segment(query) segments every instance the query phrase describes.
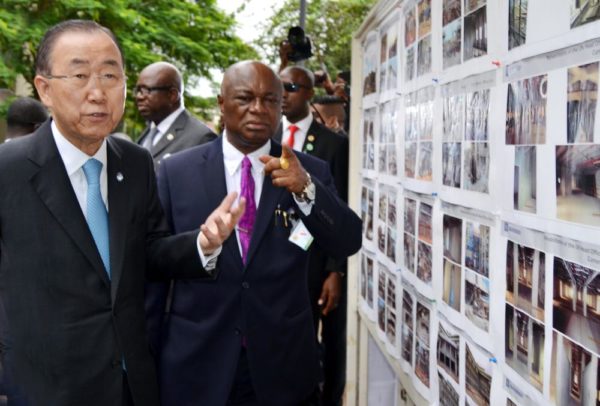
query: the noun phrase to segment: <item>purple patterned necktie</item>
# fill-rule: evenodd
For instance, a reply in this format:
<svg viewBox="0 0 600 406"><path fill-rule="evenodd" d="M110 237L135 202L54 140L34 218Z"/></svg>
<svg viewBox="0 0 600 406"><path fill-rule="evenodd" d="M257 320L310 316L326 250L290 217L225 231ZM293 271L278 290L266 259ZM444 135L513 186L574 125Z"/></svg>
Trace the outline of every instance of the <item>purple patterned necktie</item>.
<svg viewBox="0 0 600 406"><path fill-rule="evenodd" d="M255 183L251 173L252 165L248 157L246 155L242 161L241 190L240 196L245 198L246 202L246 205L244 213L238 223L238 233L241 246L243 263L246 264L246 258L251 238L253 228L256 216L256 204L254 196L255 190Z"/></svg>

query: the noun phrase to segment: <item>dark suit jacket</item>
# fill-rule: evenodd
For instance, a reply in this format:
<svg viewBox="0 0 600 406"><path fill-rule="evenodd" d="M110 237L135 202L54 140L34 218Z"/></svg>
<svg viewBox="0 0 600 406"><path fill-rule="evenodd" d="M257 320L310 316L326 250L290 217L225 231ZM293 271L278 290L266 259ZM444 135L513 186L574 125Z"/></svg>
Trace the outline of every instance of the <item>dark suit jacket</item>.
<svg viewBox="0 0 600 406"><path fill-rule="evenodd" d="M236 236L232 235L224 244L217 263L219 274L217 279L207 283L189 282L176 282L169 321L164 327L163 347L159 357L161 397L164 406L224 405L230 393L241 349L242 336L246 337L249 366L255 391L261 405L294 405L307 398L316 387L319 374L317 351L306 280L308 253L288 241L290 229L283 226L281 220L276 224L275 209L299 211L291 194L284 189L274 187L269 177L264 182L246 265L243 265ZM159 194L172 229L181 232L198 227L227 194L222 149L222 137L211 143L187 150L163 162L159 171ZM361 221L337 196L326 164L304 154L298 154L302 164L311 174L316 185L316 200L309 217L302 216L303 221L317 241L334 257L344 257L357 251L361 243ZM272 141L271 156L281 156L281 146Z"/></svg>
<svg viewBox="0 0 600 406"><path fill-rule="evenodd" d="M188 112L188 110L184 110L176 119L168 130L156 145L152 147L151 154L156 168L162 160L179 151L208 142L216 138L216 134L203 123ZM143 145L144 139L150 130L148 126L142 133L138 141L138 145Z"/></svg>
<svg viewBox="0 0 600 406"><path fill-rule="evenodd" d="M348 139L330 130L325 126L313 119L302 148L303 152L328 162L339 196L347 202L348 186L349 156L349 146ZM317 326L321 310L318 303L324 281L331 272L337 270L346 273L346 261L334 261L326 255L325 250L317 243L311 249L308 278L310 300L313 307L313 317ZM274 137L279 143L282 139L282 126L280 125ZM309 140L310 135L313 140Z"/></svg>
<svg viewBox="0 0 600 406"><path fill-rule="evenodd" d="M197 231L170 237L157 194L152 160L147 151L132 143L112 137L108 139L107 158L110 253L112 280L108 278L51 133L50 120L33 134L0 146L0 296L8 319L8 335L0 337L7 348L7 368L21 392L28 398L30 406L103 406L120 404L124 362L136 405L159 405L154 362L150 353L145 329L143 292L146 273L158 277L162 271L169 276L206 276L199 261L196 242Z"/></svg>

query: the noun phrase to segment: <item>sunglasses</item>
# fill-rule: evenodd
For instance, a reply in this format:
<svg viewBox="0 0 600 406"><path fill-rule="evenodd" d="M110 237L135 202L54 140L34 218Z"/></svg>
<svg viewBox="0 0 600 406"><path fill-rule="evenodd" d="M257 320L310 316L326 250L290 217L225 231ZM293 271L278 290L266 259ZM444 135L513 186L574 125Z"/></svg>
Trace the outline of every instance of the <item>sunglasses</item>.
<svg viewBox="0 0 600 406"><path fill-rule="evenodd" d="M292 82L283 82L283 87L285 91L290 92L296 92L300 90L300 88L309 89L310 89L310 87Z"/></svg>

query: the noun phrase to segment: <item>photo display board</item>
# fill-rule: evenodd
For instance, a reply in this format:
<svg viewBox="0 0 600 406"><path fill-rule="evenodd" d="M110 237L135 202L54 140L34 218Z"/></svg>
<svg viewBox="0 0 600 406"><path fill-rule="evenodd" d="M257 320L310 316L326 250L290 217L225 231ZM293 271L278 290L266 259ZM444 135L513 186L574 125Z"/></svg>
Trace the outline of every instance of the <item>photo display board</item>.
<svg viewBox="0 0 600 406"><path fill-rule="evenodd" d="M600 405L600 122L597 103L600 77L600 2L589 0L411 0L396 2L392 11L375 18L362 37L362 75L360 109L360 130L352 135L352 146L359 149L360 212L363 222L363 247L359 256L358 301L361 317L371 321L392 365L408 378L410 387L429 405Z"/></svg>

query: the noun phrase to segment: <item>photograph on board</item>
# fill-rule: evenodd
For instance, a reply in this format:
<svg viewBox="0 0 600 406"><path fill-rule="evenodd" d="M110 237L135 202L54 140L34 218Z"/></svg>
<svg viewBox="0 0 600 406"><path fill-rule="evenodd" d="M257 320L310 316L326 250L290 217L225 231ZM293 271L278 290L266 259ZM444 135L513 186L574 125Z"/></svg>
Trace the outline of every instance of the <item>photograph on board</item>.
<svg viewBox="0 0 600 406"><path fill-rule="evenodd" d="M571 28L573 28L596 21L600 18L600 3L596 0L570 0L570 17L571 15L570 24Z"/></svg>
<svg viewBox="0 0 600 406"><path fill-rule="evenodd" d="M535 388L541 392L543 390L544 354L545 330L544 324L534 319L525 313L520 311L507 303L505 306L505 359L506 363Z"/></svg>
<svg viewBox="0 0 600 406"><path fill-rule="evenodd" d="M467 94L466 99L466 122L465 139L469 141L488 141L488 126L490 89L484 89Z"/></svg>
<svg viewBox="0 0 600 406"><path fill-rule="evenodd" d="M490 227L485 225L469 221L466 221L466 228L465 261L465 266L474 271L486 277L489 277L490 238Z"/></svg>
<svg viewBox="0 0 600 406"><path fill-rule="evenodd" d="M431 71L432 55L431 35L427 35L419 40L417 46L417 76L421 76L430 72Z"/></svg>
<svg viewBox="0 0 600 406"><path fill-rule="evenodd" d="M418 172L417 179L427 181L432 181L432 168L433 142L419 142L418 163Z"/></svg>
<svg viewBox="0 0 600 406"><path fill-rule="evenodd" d="M469 270L464 268L465 286L465 316L476 326L485 332L489 332L490 300L490 284L489 279Z"/></svg>
<svg viewBox="0 0 600 406"><path fill-rule="evenodd" d="M466 390L467 397L466 402L467 405L487 406L490 405L490 395L492 380L492 364L487 357L482 354L477 354L469 344L465 344L465 360Z"/></svg>
<svg viewBox="0 0 600 406"><path fill-rule="evenodd" d="M417 277L425 283L429 284L431 283L432 271L432 250L431 246L423 242L419 241L418 244L417 276Z"/></svg>
<svg viewBox="0 0 600 406"><path fill-rule="evenodd" d="M556 146L556 194L557 218L568 221L593 226L600 226L600 166L600 145L586 145Z"/></svg>
<svg viewBox="0 0 600 406"><path fill-rule="evenodd" d="M598 278L598 271L555 256L554 260L553 315L553 327L595 354L600 354L600 314L600 278Z"/></svg>
<svg viewBox="0 0 600 406"><path fill-rule="evenodd" d="M443 377L441 373L438 372L438 378L439 400L439 406L459 406L460 397L456 389L452 385L452 384Z"/></svg>
<svg viewBox="0 0 600 406"><path fill-rule="evenodd" d="M547 80L547 74L545 74L509 83L508 90L506 124L506 145L539 144L544 144L546 140L546 109L547 89L548 85Z"/></svg>
<svg viewBox="0 0 600 406"><path fill-rule="evenodd" d="M598 83L599 63L595 62L589 64L568 68L568 74L567 97L567 143L592 143L594 139L594 131L598 93Z"/></svg>
<svg viewBox="0 0 600 406"><path fill-rule="evenodd" d="M462 141L464 137L465 127L465 94L459 94L453 96L447 97L443 99L443 111L442 115L443 127L443 141L453 141L455 142Z"/></svg>
<svg viewBox="0 0 600 406"><path fill-rule="evenodd" d="M488 54L487 53L487 24L486 7L484 6L469 14L464 16L464 36L463 45L464 53L463 60L465 61Z"/></svg>
<svg viewBox="0 0 600 406"><path fill-rule="evenodd" d="M446 142L442 144L442 180L444 185L457 188L461 188L461 142Z"/></svg>
<svg viewBox="0 0 600 406"><path fill-rule="evenodd" d="M513 198L515 210L533 213L537 212L536 203L536 148L533 146L516 146L515 150Z"/></svg>
<svg viewBox="0 0 600 406"><path fill-rule="evenodd" d="M458 218L445 214L443 217L443 237L444 257L448 258L459 265L462 263L462 220Z"/></svg>
<svg viewBox="0 0 600 406"><path fill-rule="evenodd" d="M452 334L443 327L442 323L439 323L437 346L437 364L457 383L459 383L460 363L460 338L458 334Z"/></svg>
<svg viewBox="0 0 600 406"><path fill-rule="evenodd" d="M461 36L462 32L462 19L458 19L443 27L442 35L443 59L443 68L446 69L461 63L462 51L461 47L462 45L462 40Z"/></svg>
<svg viewBox="0 0 600 406"><path fill-rule="evenodd" d="M442 20L444 26L453 21L460 18L462 15L462 10L461 6L462 0L444 0L443 3Z"/></svg>
<svg viewBox="0 0 600 406"><path fill-rule="evenodd" d="M403 359L412 365L413 347L413 325L414 315L413 317L414 299L406 290L403 290L402 305L402 334L401 345L402 349L401 353Z"/></svg>
<svg viewBox="0 0 600 406"><path fill-rule="evenodd" d="M460 265L456 265L446 258L444 258L443 283L443 301L449 306L458 312L461 312L461 283L462 279L461 274L462 274Z"/></svg>
<svg viewBox="0 0 600 406"><path fill-rule="evenodd" d="M600 404L600 371L598 357L564 335L553 330L553 336L550 393L550 399L557 405L593 406Z"/></svg>
<svg viewBox="0 0 600 406"><path fill-rule="evenodd" d="M482 193L488 193L488 186L490 162L490 154L487 142L464 142L464 163L463 168L464 180L463 185L464 189Z"/></svg>
<svg viewBox="0 0 600 406"><path fill-rule="evenodd" d="M423 241L429 244L432 244L432 206L424 202L420 202L419 206L418 229L418 237L420 241Z"/></svg>
<svg viewBox="0 0 600 406"><path fill-rule="evenodd" d="M545 319L545 258L545 253L523 245L518 244L508 239L507 245L506 264L506 292L505 297L507 302L527 313L531 316L543 322Z"/></svg>
<svg viewBox="0 0 600 406"><path fill-rule="evenodd" d="M519 46L525 44L526 40L527 25L528 5L528 0L509 0L509 27L508 31L509 45L509 50Z"/></svg>
<svg viewBox="0 0 600 406"><path fill-rule="evenodd" d="M415 352L416 356L415 363L415 372L417 376L425 386L429 387L430 383L429 373L430 367L429 369L430 350L429 346L430 338L430 309L421 303L417 301L416 316L416 331L417 335Z"/></svg>

